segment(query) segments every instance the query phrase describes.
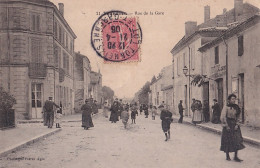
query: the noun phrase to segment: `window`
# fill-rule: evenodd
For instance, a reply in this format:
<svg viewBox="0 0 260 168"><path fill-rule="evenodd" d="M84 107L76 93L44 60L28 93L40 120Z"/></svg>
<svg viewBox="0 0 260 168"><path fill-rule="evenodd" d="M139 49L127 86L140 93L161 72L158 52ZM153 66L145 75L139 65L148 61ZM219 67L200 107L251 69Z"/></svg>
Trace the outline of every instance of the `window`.
<svg viewBox="0 0 260 168"><path fill-rule="evenodd" d="M68 37L66 32L65 34L65 45L67 49L68 47Z"/></svg>
<svg viewBox="0 0 260 168"><path fill-rule="evenodd" d="M34 31L40 31L40 15L35 13L32 13L31 16L31 30Z"/></svg>
<svg viewBox="0 0 260 168"><path fill-rule="evenodd" d="M59 28L59 37L58 39L61 43L62 35L62 31L60 25Z"/></svg>
<svg viewBox="0 0 260 168"><path fill-rule="evenodd" d="M178 57L177 60L177 74L179 77L180 73L180 69L181 68L180 64L181 66L180 61L180 57Z"/></svg>
<svg viewBox="0 0 260 168"><path fill-rule="evenodd" d="M32 62L35 63L42 63L41 50L41 44L40 40L32 39L31 42L31 54Z"/></svg>
<svg viewBox="0 0 260 168"><path fill-rule="evenodd" d="M238 39L238 56L242 56L244 52L243 40L243 36L239 36Z"/></svg>
<svg viewBox="0 0 260 168"><path fill-rule="evenodd" d="M183 67L186 66L186 55L187 54L183 53Z"/></svg>
<svg viewBox="0 0 260 168"><path fill-rule="evenodd" d="M218 46L216 47L215 48L215 64L219 64L219 46Z"/></svg>
<svg viewBox="0 0 260 168"><path fill-rule="evenodd" d="M58 32L57 27L58 29L57 24L57 22L55 20L54 25L54 34L55 38L58 38Z"/></svg>

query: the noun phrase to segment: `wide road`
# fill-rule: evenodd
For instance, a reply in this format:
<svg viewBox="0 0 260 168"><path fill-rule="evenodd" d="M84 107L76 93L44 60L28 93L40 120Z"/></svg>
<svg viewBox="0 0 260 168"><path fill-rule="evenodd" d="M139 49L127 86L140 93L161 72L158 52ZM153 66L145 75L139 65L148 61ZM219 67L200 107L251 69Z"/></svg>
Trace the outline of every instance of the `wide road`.
<svg viewBox="0 0 260 168"><path fill-rule="evenodd" d="M234 161L226 161L224 152L219 151L220 141L220 136L200 129L195 127L182 124L174 123L171 126L172 135L170 140L166 142L164 140L165 138L161 128L159 117L154 120L150 118L144 118L144 115L137 116L136 124L129 124L127 129L125 130L121 121L114 124L110 123L107 119L100 115L96 115L93 119L95 127L88 130L82 130L80 122L70 122L62 123L62 131L39 142L38 142L0 159L0 167L4 168L69 168L159 168L227 168L231 167L238 168L260 168L260 150L247 145L245 149L239 152L239 157L244 160L241 164ZM21 161L13 160L18 158L24 158Z"/></svg>

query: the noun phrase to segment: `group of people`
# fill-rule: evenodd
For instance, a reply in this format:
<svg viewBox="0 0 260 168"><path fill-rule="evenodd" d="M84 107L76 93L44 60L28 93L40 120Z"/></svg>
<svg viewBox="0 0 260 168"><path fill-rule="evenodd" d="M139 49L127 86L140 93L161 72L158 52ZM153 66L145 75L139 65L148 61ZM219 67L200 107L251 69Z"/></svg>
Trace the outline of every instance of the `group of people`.
<svg viewBox="0 0 260 168"><path fill-rule="evenodd" d="M52 128L55 121L56 125L56 128L61 128L60 124L62 115L62 103L60 103L60 106L53 102L53 98L51 97L49 97L49 100L46 100L44 105L43 108L43 112L42 110L43 116L43 120L44 126L47 126L48 128ZM56 115L55 113L56 110Z"/></svg>
<svg viewBox="0 0 260 168"><path fill-rule="evenodd" d="M203 106L200 100L193 99L192 98L191 110L193 114L192 117L192 121L195 125L200 123L204 121L205 122L209 122L210 120L210 115L209 102L206 100L204 100ZM221 123L220 119L221 111L220 105L216 99L213 99L214 104L212 107L213 113L211 122L215 124L217 124ZM178 106L180 117L178 122L181 123L183 122L183 112L185 109L183 106L183 102L181 99L178 105Z"/></svg>
<svg viewBox="0 0 260 168"><path fill-rule="evenodd" d="M242 134L240 128L240 117L241 111L239 106L235 103L236 101L237 96L234 94L230 94L227 99L227 104L223 107L222 112L220 106L217 100L213 99L214 105L213 103L212 110L213 110L212 123L217 124L221 123L222 125L221 145L220 150L226 153L226 160L229 161L231 160L229 154L230 152L234 152L234 161L239 162L243 161L238 156L238 150L244 149L245 147L243 144L243 139ZM198 100L193 99L193 102L191 106L191 109L193 113L192 122L196 125L197 123L201 123L203 120L203 115L204 117L204 121L207 122L210 120L209 113L209 109L205 107L205 106L209 107L208 102L204 102L204 109L202 106L201 102ZM182 100L180 100L178 107L180 115L179 123L182 123L183 119L183 111L184 109L182 104ZM203 110L203 114L201 111Z"/></svg>

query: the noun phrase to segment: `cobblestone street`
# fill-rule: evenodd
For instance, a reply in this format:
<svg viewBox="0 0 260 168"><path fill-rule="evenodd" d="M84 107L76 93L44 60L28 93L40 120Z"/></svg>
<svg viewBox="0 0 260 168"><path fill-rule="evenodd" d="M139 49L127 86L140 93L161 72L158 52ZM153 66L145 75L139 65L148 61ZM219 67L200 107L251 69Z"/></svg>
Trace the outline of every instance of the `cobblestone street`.
<svg viewBox="0 0 260 168"><path fill-rule="evenodd" d="M25 167L23 168L48 167L58 167L62 168L81 167L101 168L124 167L141 167L152 167L156 168L161 167L166 168L171 167L190 168L188 167L199 168L204 168L234 167L238 168L243 167L258 168L260 165L259 159L260 155L259 149L246 145L245 149L239 152L239 155L244 161L240 163L225 160L225 154L219 150L220 142L220 136L208 132L195 127L182 124L174 123L171 126L172 138L167 142L164 141L164 135L161 129L160 120L158 116L155 120L144 118L144 115L138 116L136 120L137 124L129 124L127 130L123 129L123 125L120 121L115 124L111 124L107 119L100 115L92 117L95 127L89 130L83 130L81 127L81 122L68 122L62 123L62 131L45 139L0 159L0 168Z"/></svg>

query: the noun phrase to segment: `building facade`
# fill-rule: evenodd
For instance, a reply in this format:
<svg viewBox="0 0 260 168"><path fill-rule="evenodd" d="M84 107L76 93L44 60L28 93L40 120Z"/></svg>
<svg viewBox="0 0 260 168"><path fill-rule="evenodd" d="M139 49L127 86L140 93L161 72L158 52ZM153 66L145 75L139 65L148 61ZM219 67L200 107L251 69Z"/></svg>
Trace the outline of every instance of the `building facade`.
<svg viewBox="0 0 260 168"><path fill-rule="evenodd" d="M258 55L260 52L259 43L260 45L260 17L257 13L256 15L237 25L231 28L220 37L200 48L200 50L203 54L204 65L203 70L211 79L209 82L209 91L210 103L212 106L212 99L215 98L219 100L222 106L227 103L226 98L228 94L232 93L236 94L238 98L237 102L241 108L242 113L241 120L250 125L259 127L260 115L260 108L259 104L260 100L260 58ZM223 90L220 89L221 86Z"/></svg>
<svg viewBox="0 0 260 168"><path fill-rule="evenodd" d="M91 71L90 74L90 78L89 93L89 97L93 98L93 100L96 100L99 105L103 104L104 99L103 101L102 86L102 75L98 72Z"/></svg>
<svg viewBox="0 0 260 168"><path fill-rule="evenodd" d="M87 56L83 55L78 52L79 53L75 53L75 62L74 71L75 89L75 107L74 107L76 112L80 112L79 111L81 107L85 102L86 99L90 97L89 89L91 81L90 76L91 71L91 67L90 62Z"/></svg>
<svg viewBox="0 0 260 168"><path fill-rule="evenodd" d="M64 18L64 5L59 3L59 9L52 3L47 0L18 0L0 0L0 51L0 81L1 85L5 90L10 92L16 98L17 102L14 107L16 112L16 118L22 119L42 118L42 109L44 102L49 97L53 97L55 102L63 107L64 114L72 114L74 106L74 84L73 80L74 42L76 36Z"/></svg>
<svg viewBox="0 0 260 168"><path fill-rule="evenodd" d="M189 21L185 23L185 34L183 38L177 43L171 51L173 56L174 90L174 106L176 111L179 100L183 100L183 105L185 109L185 116L191 116L190 105L191 107L191 99L194 98L202 101L209 101L210 97L209 96L209 82L207 82L201 87L190 85L194 75L205 75L203 71L204 66L210 66L204 63L205 60L202 55L198 50L200 47L210 42L229 30L230 27L234 25L242 22L255 15L255 13L259 12L259 9L248 3L243 3L243 0L234 0L234 8L228 11L224 9L222 14L218 15L214 18L210 19L210 7L205 5L204 12L204 23L197 25L197 22ZM223 95L225 95L225 89L223 89L223 84L225 81L220 79L218 82L218 96L222 107L224 102ZM212 68L213 73L218 73L224 75L225 67L220 65L216 65L218 66ZM184 67L189 70L186 76L183 72ZM226 60L219 59L220 63Z"/></svg>

